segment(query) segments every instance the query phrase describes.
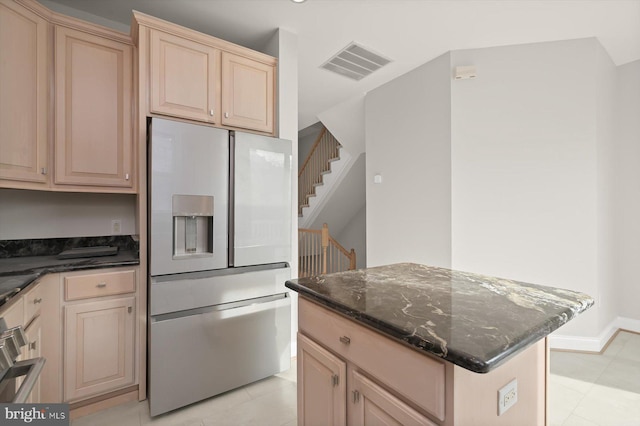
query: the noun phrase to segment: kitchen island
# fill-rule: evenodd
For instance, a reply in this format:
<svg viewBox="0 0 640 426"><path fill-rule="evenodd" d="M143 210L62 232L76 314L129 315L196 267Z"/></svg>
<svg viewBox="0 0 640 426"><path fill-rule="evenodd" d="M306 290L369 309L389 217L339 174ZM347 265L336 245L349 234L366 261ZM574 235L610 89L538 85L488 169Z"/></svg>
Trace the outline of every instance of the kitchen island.
<svg viewBox="0 0 640 426"><path fill-rule="evenodd" d="M298 424L369 424L378 420L389 424L456 425L546 425L546 388L548 373L547 335L594 304L593 298L581 293L446 269L405 263L287 281L286 286L300 293L298 349ZM499 415L499 402L508 407ZM499 397L498 391L504 388L506 394ZM517 390L511 393L514 378Z"/></svg>

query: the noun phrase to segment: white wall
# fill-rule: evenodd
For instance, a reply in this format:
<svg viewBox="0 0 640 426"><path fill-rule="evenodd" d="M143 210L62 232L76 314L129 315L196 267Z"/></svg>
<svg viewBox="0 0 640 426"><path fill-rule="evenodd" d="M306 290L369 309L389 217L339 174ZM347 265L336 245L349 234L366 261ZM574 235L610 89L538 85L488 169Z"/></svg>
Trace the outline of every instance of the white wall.
<svg viewBox="0 0 640 426"><path fill-rule="evenodd" d="M356 268L360 269L365 268L367 264L366 255L366 205L364 205L351 219L340 234L335 237L337 241L339 241L342 246L348 250L354 249L356 254Z"/></svg>
<svg viewBox="0 0 640 426"><path fill-rule="evenodd" d="M640 65L634 63L617 70L597 39L586 39L457 51L437 59L367 94L366 101L367 203L367 246L368 266L410 260L433 265L449 249L449 264L442 262L442 266L579 291L594 296L597 305L556 332L553 338L576 342L583 349L599 349L622 316L637 321L640 290L634 268L640 253L640 170ZM478 71L476 79L454 80L452 70L461 65L474 65ZM381 174L383 181L379 186L372 183L374 174Z"/></svg>
<svg viewBox="0 0 640 426"><path fill-rule="evenodd" d="M615 254L616 264L616 282L619 286L617 292L619 312L620 316L640 322L640 281L637 267L640 257L640 60L617 67L617 78L615 118L616 163L615 196L616 250Z"/></svg>
<svg viewBox="0 0 640 426"><path fill-rule="evenodd" d="M278 58L278 71L277 80L278 94L276 111L279 137L292 141L292 165L298 164L298 36L288 30L280 28L265 47L264 52ZM291 176L292 188L292 200L291 215L292 219L291 234L291 246L292 250L290 264L293 278L297 277L298 263L298 244L297 181L298 170L292 166ZM295 357L297 350L296 342L297 324L297 293L289 291L292 301L291 307L292 311L291 330L292 336L291 355Z"/></svg>
<svg viewBox="0 0 640 426"><path fill-rule="evenodd" d="M278 89L277 108L277 115L278 137L292 141L292 164L298 164L298 42L297 35L281 27L266 45L263 51L268 54L278 58L278 66L277 85ZM292 238L292 254L290 263L294 276L296 275L298 261L297 246L297 217L297 177L298 171L292 166L291 176L292 186L292 226L291 230Z"/></svg>
<svg viewBox="0 0 640 426"><path fill-rule="evenodd" d="M128 34L130 31L130 26L125 24L108 19L77 9L58 3L48 0L36 0L40 3L51 10L64 15L70 16L100 25L120 31Z"/></svg>
<svg viewBox="0 0 640 426"><path fill-rule="evenodd" d="M56 238L90 236L104 236L111 235L111 220L120 218L122 235L137 234L135 216L136 204L136 196L129 194L99 194L69 193L23 190L0 189L0 240L18 239Z"/></svg>
<svg viewBox="0 0 640 426"><path fill-rule="evenodd" d="M445 267L451 267L451 163L450 148L451 130L450 55L446 54L368 93L365 100L366 168L366 210L367 230L366 237L367 267L398 262L413 262ZM374 184L373 180L376 174L382 175L382 184Z"/></svg>
<svg viewBox="0 0 640 426"><path fill-rule="evenodd" d="M599 317L598 324L598 332L605 332L615 318L618 310L617 303L618 284L615 280L615 212L619 206L616 205L614 192L616 168L614 161L616 145L615 141L614 112L617 73L615 65L600 43L595 41L596 77L594 85L596 107L597 171L598 176L597 185L597 199L598 231L597 240L598 262L598 287L596 296ZM608 332L611 334L616 330L612 329Z"/></svg>
<svg viewBox="0 0 640 426"><path fill-rule="evenodd" d="M596 39L578 40L458 51L452 52L452 66L476 65L477 79L452 81L451 97L452 111L452 187L453 218L452 222L453 268L581 291L598 298L597 167L596 120ZM563 332L593 337L598 331L597 306L565 326Z"/></svg>
<svg viewBox="0 0 640 426"><path fill-rule="evenodd" d="M341 144L345 150L355 158L365 151L365 106L364 101L366 95L362 94L339 104L330 109L318 114L318 117L323 124Z"/></svg>

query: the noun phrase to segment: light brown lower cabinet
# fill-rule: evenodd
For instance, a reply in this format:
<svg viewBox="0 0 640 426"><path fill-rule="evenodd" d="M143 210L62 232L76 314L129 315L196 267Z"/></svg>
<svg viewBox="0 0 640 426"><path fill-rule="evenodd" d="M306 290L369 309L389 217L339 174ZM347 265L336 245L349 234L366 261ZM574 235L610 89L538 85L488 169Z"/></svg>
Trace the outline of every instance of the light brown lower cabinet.
<svg viewBox="0 0 640 426"><path fill-rule="evenodd" d="M333 425L337 426L388 425L419 426L546 426L546 393L548 358L548 348L545 338L527 348L500 366L484 374L475 373L453 364L424 354L301 296L298 309L298 426ZM498 390L516 378L518 383L518 402L502 415L497 414Z"/></svg>
<svg viewBox="0 0 640 426"><path fill-rule="evenodd" d="M298 424L307 426L320 425L380 425L437 426L425 416L418 412L358 370L357 366L349 364L304 335L298 333Z"/></svg>
<svg viewBox="0 0 640 426"><path fill-rule="evenodd" d="M415 426L437 426L436 424L415 410L381 386L356 370L350 369L349 382L350 395L352 402L349 425L392 425Z"/></svg>
<svg viewBox="0 0 640 426"><path fill-rule="evenodd" d="M75 304L64 306L65 335L64 354L64 401L73 401L114 390L134 383L134 354L135 296Z"/></svg>
<svg viewBox="0 0 640 426"><path fill-rule="evenodd" d="M298 366L297 370L298 390L298 416L300 425L335 425L346 424L346 363L325 349L302 334L298 333L297 341L298 349L297 358Z"/></svg>

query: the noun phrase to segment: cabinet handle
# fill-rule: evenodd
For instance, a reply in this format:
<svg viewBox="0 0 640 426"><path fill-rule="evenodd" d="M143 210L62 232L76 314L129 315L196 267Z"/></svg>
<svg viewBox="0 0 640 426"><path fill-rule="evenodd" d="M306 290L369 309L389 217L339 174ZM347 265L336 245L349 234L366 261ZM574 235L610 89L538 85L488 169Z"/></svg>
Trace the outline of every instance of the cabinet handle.
<svg viewBox="0 0 640 426"><path fill-rule="evenodd" d="M212 108L209 112L210 116L214 116L214 111Z"/></svg>
<svg viewBox="0 0 640 426"><path fill-rule="evenodd" d="M42 298L36 298L33 303L36 304L38 304L42 302Z"/></svg>
<svg viewBox="0 0 640 426"><path fill-rule="evenodd" d="M229 113L227 112L225 112L224 116L226 117L224 118L229 118Z"/></svg>
<svg viewBox="0 0 640 426"><path fill-rule="evenodd" d="M127 180L127 182L130 178L130 177L129 173L126 173L125 176L125 180Z"/></svg>
<svg viewBox="0 0 640 426"><path fill-rule="evenodd" d="M130 305L127 310L129 312L127 313L132 313L132 308Z"/></svg>
<svg viewBox="0 0 640 426"><path fill-rule="evenodd" d="M42 175L46 175L47 173L47 169L45 168L41 168L41 173Z"/></svg>
<svg viewBox="0 0 640 426"><path fill-rule="evenodd" d="M96 287L99 288L103 288L107 286L106 282L101 282L99 283L98 283Z"/></svg>
<svg viewBox="0 0 640 426"><path fill-rule="evenodd" d="M333 387L337 387L339 384L339 376L337 374L333 374L335 375L332 375L332 385Z"/></svg>
<svg viewBox="0 0 640 426"><path fill-rule="evenodd" d="M359 402L360 396L359 392L357 390L353 390L352 393L353 398L353 402L354 404Z"/></svg>
<svg viewBox="0 0 640 426"><path fill-rule="evenodd" d="M36 341L34 341L29 344L29 349L32 350L36 350Z"/></svg>
<svg viewBox="0 0 640 426"><path fill-rule="evenodd" d="M350 344L350 338L346 336L341 336L339 339L342 343L347 345Z"/></svg>

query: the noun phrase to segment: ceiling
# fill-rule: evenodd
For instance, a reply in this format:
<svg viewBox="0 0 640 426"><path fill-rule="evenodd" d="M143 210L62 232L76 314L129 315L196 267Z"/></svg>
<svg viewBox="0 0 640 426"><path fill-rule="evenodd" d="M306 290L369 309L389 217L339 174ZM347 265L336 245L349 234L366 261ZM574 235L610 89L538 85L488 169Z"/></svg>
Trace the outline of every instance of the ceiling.
<svg viewBox="0 0 640 426"><path fill-rule="evenodd" d="M299 129L304 128L316 122L318 114L341 102L366 92L450 50L464 49L589 37L598 37L616 65L640 59L640 0L367 0L309 0L299 5L287 0L49 0L42 3L55 2L126 25L130 24L133 9L260 51L279 27L297 34L299 43ZM355 81L319 68L328 58L353 41L357 42L391 59L390 64L360 81Z"/></svg>

